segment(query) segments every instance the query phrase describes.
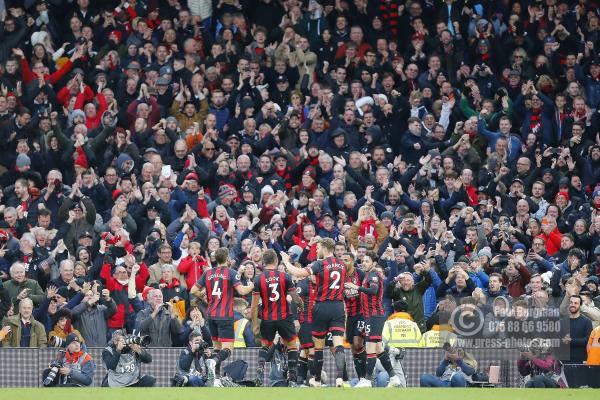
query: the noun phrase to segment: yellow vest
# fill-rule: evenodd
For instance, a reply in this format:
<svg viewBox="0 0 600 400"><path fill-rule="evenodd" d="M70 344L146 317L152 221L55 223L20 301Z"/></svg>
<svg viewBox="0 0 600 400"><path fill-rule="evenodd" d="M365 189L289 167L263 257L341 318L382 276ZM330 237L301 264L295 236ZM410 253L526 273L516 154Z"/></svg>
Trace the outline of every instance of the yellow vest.
<svg viewBox="0 0 600 400"><path fill-rule="evenodd" d="M456 334L450 331L448 327L443 327L438 325L434 325L431 330L425 332L422 336L420 346L423 347L438 348L442 348L445 343L449 343L454 346L456 342L457 338Z"/></svg>
<svg viewBox="0 0 600 400"><path fill-rule="evenodd" d="M587 365L600 365L600 326L593 329L588 340L587 349Z"/></svg>
<svg viewBox="0 0 600 400"><path fill-rule="evenodd" d="M245 348L246 346L244 336L244 331L249 320L245 318L238 319L234 323L234 348Z"/></svg>
<svg viewBox="0 0 600 400"><path fill-rule="evenodd" d="M383 331L383 340L384 344L393 347L420 347L421 337L421 332L416 322L414 322L408 313L399 312L391 315L385 323Z"/></svg>

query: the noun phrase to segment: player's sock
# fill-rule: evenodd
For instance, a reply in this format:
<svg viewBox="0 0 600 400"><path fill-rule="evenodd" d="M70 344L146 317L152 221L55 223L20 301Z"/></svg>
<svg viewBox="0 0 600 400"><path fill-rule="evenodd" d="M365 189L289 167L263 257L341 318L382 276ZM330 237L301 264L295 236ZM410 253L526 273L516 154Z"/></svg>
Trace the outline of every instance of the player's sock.
<svg viewBox="0 0 600 400"><path fill-rule="evenodd" d="M344 363L343 373L343 377L342 375L344 381L348 381L349 379L347 367L346 363Z"/></svg>
<svg viewBox="0 0 600 400"><path fill-rule="evenodd" d="M369 353L371 354L367 354L365 373L365 378L370 381L372 379L372 375L376 364L377 359L377 355L374 353Z"/></svg>
<svg viewBox="0 0 600 400"><path fill-rule="evenodd" d="M364 346L362 349L361 347L360 352L359 352L353 355L353 359L356 372L359 379L365 376L366 353Z"/></svg>
<svg viewBox="0 0 600 400"><path fill-rule="evenodd" d="M320 382L321 380L321 374L323 366L323 349L315 349L314 354L314 377L315 381Z"/></svg>
<svg viewBox="0 0 600 400"><path fill-rule="evenodd" d="M390 378L395 375L389 356L389 354L385 351L383 351L383 352L377 355L383 367L386 371L388 374Z"/></svg>
<svg viewBox="0 0 600 400"><path fill-rule="evenodd" d="M314 377L315 375L315 366L314 355L309 355L308 357L308 361L307 365L309 374Z"/></svg>
<svg viewBox="0 0 600 400"><path fill-rule="evenodd" d="M345 351L343 346L338 346L335 348L335 352L334 356L336 368L337 373L336 378L343 378L344 374L345 364Z"/></svg>
<svg viewBox="0 0 600 400"><path fill-rule="evenodd" d="M297 376L297 383L299 384L303 384L306 382L308 369L308 359L304 357L299 357L298 361Z"/></svg>
<svg viewBox="0 0 600 400"><path fill-rule="evenodd" d="M293 349L294 350L288 350L288 377L290 382L294 382L295 383L297 379L297 374L298 356L299 352L297 350Z"/></svg>

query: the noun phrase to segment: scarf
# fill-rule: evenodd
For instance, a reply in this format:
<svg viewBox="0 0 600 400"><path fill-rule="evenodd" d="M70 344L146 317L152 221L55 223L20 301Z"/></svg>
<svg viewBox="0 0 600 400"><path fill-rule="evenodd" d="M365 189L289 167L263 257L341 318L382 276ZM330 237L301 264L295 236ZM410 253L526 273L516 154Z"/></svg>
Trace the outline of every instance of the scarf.
<svg viewBox="0 0 600 400"><path fill-rule="evenodd" d="M288 191L292 189L291 178L291 168L287 165L284 169L280 170L276 169L275 171L277 175L281 177L285 183L285 187L286 191Z"/></svg>
<svg viewBox="0 0 600 400"><path fill-rule="evenodd" d="M161 279L159 283L163 283L167 285L166 288L170 289L181 286L180 285L180 281L178 279L174 278L173 278L170 284L163 279Z"/></svg>
<svg viewBox="0 0 600 400"><path fill-rule="evenodd" d="M530 131L535 134L536 134L537 137L537 133L540 131L541 125L541 109L536 109L538 110L533 109L532 112L530 120Z"/></svg>
<svg viewBox="0 0 600 400"><path fill-rule="evenodd" d="M363 239L367 234L373 235L377 241L378 236L377 232L375 228L375 219L373 218L368 218L370 219L363 220L361 223L359 233L359 239Z"/></svg>

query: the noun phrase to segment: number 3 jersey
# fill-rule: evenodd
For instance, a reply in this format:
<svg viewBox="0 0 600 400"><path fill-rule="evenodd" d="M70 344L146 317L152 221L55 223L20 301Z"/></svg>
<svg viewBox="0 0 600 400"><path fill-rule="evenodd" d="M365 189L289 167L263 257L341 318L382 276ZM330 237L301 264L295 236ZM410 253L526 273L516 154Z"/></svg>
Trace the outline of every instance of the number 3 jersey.
<svg viewBox="0 0 600 400"><path fill-rule="evenodd" d="M253 296L260 296L262 304L262 308L260 312L260 319L264 321L274 321L283 320L292 315L292 311L290 305L287 300L287 294L296 290L291 277L287 274L281 271L273 270L266 270L254 279L254 283Z"/></svg>
<svg viewBox="0 0 600 400"><path fill-rule="evenodd" d="M316 261L306 268L310 272L315 275L316 297L316 301L344 301L344 283L346 280L346 270L343 262L335 257L328 257L324 259Z"/></svg>
<svg viewBox="0 0 600 400"><path fill-rule="evenodd" d="M212 269L205 271L196 284L199 287L205 287L207 296L208 307L207 309L208 317L213 320L230 320L234 318L234 313L233 309L235 288L241 284L239 277L234 269L227 267L217 267Z"/></svg>

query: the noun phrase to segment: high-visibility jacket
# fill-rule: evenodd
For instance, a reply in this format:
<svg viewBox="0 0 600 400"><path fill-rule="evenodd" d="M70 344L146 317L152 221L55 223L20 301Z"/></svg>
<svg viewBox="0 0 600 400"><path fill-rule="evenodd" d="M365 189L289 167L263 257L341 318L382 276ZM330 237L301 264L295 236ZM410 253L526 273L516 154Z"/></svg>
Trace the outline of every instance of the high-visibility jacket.
<svg viewBox="0 0 600 400"><path fill-rule="evenodd" d="M600 365L600 326L593 329L588 340L587 349L587 365Z"/></svg>
<svg viewBox="0 0 600 400"><path fill-rule="evenodd" d="M418 325L407 312L396 312L389 317L385 322L382 335L384 344L391 347L420 347L421 337L421 333Z"/></svg>
<svg viewBox="0 0 600 400"><path fill-rule="evenodd" d="M249 322L249 320L245 318L238 319L234 323L234 348L245 348L246 346L244 335L244 333L246 326Z"/></svg>
<svg viewBox="0 0 600 400"><path fill-rule="evenodd" d="M420 343L421 347L442 348L445 343L448 343L454 346L456 342L457 338L456 334L452 332L450 327L446 325L434 325L431 329L423 334Z"/></svg>

